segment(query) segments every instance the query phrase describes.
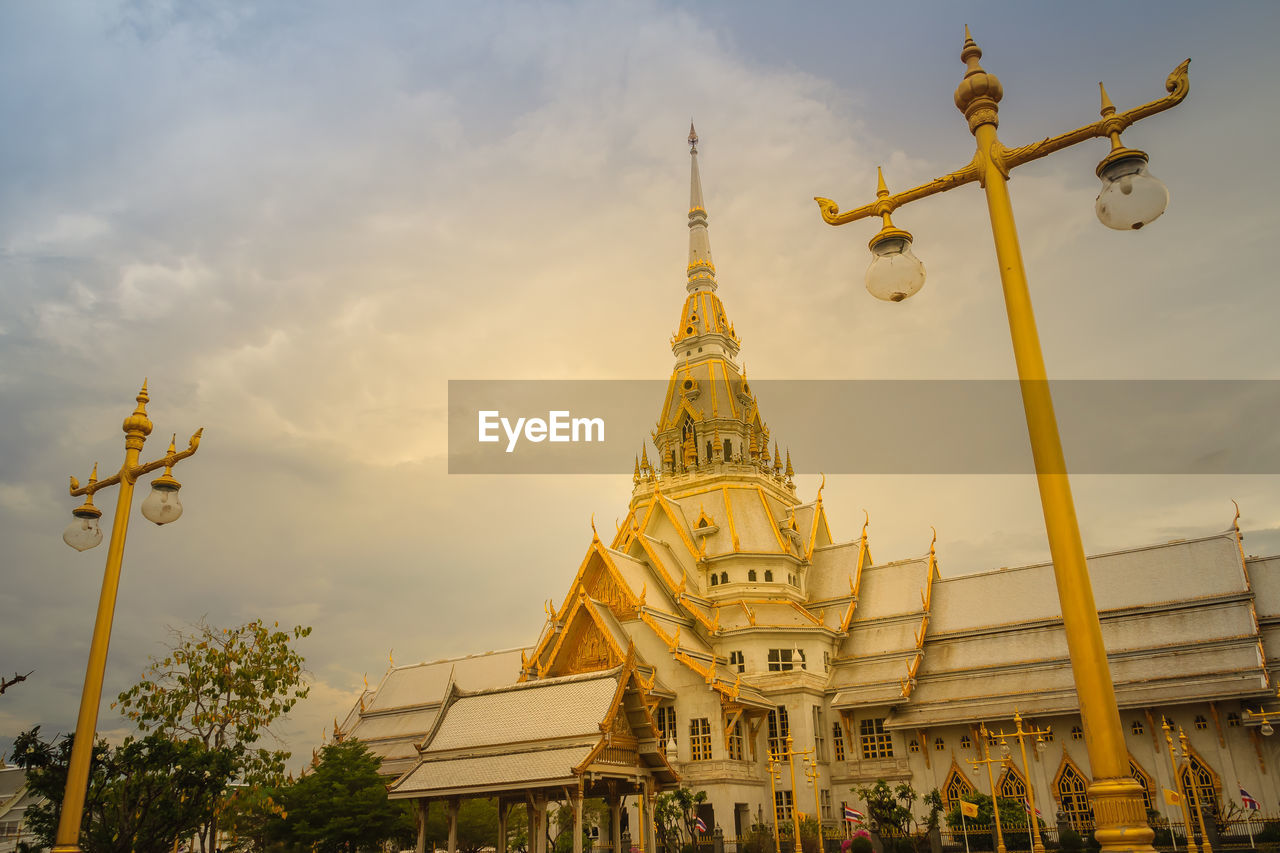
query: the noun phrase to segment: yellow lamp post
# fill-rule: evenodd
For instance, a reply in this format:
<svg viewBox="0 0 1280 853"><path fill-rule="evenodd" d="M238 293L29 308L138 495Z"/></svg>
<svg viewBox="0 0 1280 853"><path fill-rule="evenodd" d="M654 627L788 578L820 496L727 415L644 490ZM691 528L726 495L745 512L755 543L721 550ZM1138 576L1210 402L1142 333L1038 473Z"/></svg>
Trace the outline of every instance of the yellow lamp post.
<svg viewBox="0 0 1280 853"><path fill-rule="evenodd" d="M807 761L808 767L805 772L806 777L812 782L815 800L815 815L818 825L818 851L824 850L824 844L821 805L819 795L819 771L816 757L811 756Z"/></svg>
<svg viewBox="0 0 1280 853"><path fill-rule="evenodd" d="M787 755L790 767L792 800L792 817L794 836L794 853L803 853L800 836L800 826L797 799L795 795L797 789L796 782L794 759L796 755L810 755L811 749L797 752L793 748L793 736L788 733L786 740Z"/></svg>
<svg viewBox="0 0 1280 853"><path fill-rule="evenodd" d="M1194 832L1185 798L1181 796L1180 771L1177 755L1168 718L1164 717L1162 721L1162 728L1165 734L1173 773L1173 782L1175 793L1179 794L1178 800L1184 819L1184 824L1186 831L1186 844L1188 853L1198 853L1198 849L1194 839Z"/></svg>
<svg viewBox="0 0 1280 853"><path fill-rule="evenodd" d="M137 408L123 423L125 437L125 460L119 471L106 479L98 480L96 463L87 485L82 487L74 476L70 481L70 496L85 496L85 503L73 511L74 519L64 532L64 541L76 550L83 551L100 543L103 536L97 522L102 513L93 503L93 494L117 483L120 487L110 537L102 590L100 596L62 806L53 850L57 853L79 853L79 836L106 663L134 486L140 476L164 466L164 472L152 482L152 493L141 505L144 517L160 526L175 520L183 513L177 494L181 484L172 475L173 465L197 452L203 430L198 430L190 439L188 448L178 453L172 440L165 457L139 465L140 452L153 426L146 413L147 389L145 380L136 400Z"/></svg>
<svg viewBox="0 0 1280 853"><path fill-rule="evenodd" d="M1039 823L1036 812L1034 792L1025 746L1025 739L1034 736L1036 752L1043 753L1047 745L1043 735L1050 733L1051 728L1040 729L1023 727L1022 719L1019 712L1015 711L1014 720L1016 727L1015 733L1006 734L1002 730L998 735L1004 757L1008 759L1010 750L1007 740L1008 737L1016 737L1019 745L1027 787L1028 801L1024 805L1028 813L1028 822L1030 826L1034 853L1046 853L1039 829Z"/></svg>
<svg viewBox="0 0 1280 853"><path fill-rule="evenodd" d="M1191 760L1188 737L1183 729L1179 726L1179 738L1181 749L1181 756L1185 763L1187 778L1187 787L1191 794L1202 840L1201 845L1201 853L1212 853L1206 829L1198 788L1195 781Z"/></svg>
<svg viewBox="0 0 1280 853"><path fill-rule="evenodd" d="M991 793L997 844L997 853L1008 853L1004 842L999 807L999 797L995 787L994 777L991 767L993 763L1004 764L1005 758L995 759L991 758L989 746L992 735L983 722L980 726L980 736L983 746L983 759L964 759L971 765L973 773L977 774L979 765L985 765L987 772Z"/></svg>
<svg viewBox="0 0 1280 853"><path fill-rule="evenodd" d="M775 842L775 853L781 853L779 828L778 821L777 784L780 780L780 762L775 760L774 754L770 751L768 763L768 770L770 778L773 814L773 831Z"/></svg>
<svg viewBox="0 0 1280 853"><path fill-rule="evenodd" d="M999 267L1073 676L1085 726L1092 777L1088 792L1097 821L1096 837L1104 851L1153 850L1140 785L1128 774L1128 758L1080 535L1018 241L1007 181L1011 169L1089 139L1108 138L1112 148L1096 169L1103 186L1094 207L1104 225L1121 230L1141 228L1162 214L1169 193L1146 169L1147 154L1122 145L1119 134L1137 121L1172 107L1184 100L1189 89L1188 59L1166 79L1167 97L1118 113L1102 88L1101 120L1053 137L1010 150L997 139L998 103L1004 94L1000 81L978 64L982 53L967 30L961 56L967 67L954 101L967 120L977 146L973 160L963 168L904 192L890 195L880 175L876 201L843 213L832 199L816 198L824 221L835 226L874 216L882 217L882 229L869 242L874 258L866 273L866 286L876 297L898 302L919 290L924 280L924 267L911 251L911 234L892 225L891 214L906 203L976 181L984 188Z"/></svg>

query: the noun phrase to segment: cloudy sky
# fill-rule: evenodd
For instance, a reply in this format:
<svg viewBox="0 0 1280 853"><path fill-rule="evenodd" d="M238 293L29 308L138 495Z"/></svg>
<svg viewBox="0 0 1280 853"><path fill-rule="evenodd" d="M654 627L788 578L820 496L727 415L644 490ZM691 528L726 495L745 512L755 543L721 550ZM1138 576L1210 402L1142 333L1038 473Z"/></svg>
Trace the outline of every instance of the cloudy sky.
<svg viewBox="0 0 1280 853"><path fill-rule="evenodd" d="M134 524L128 544L106 684L108 698L135 681L172 626L264 619L315 626L304 642L313 696L275 730L300 761L394 653L398 664L534 642L548 597L560 600L589 542L592 513L603 528L626 513L630 476L451 476L446 472L448 379L665 378L684 286L689 118L695 119L720 288L753 378L985 379L1013 377L1011 350L981 193L973 185L900 211L930 274L924 291L900 306L876 302L861 286L873 224L828 228L810 198L827 195L848 208L872 198L877 164L899 190L966 164L973 142L952 102L965 23L1005 85L1000 136L1018 145L1094 120L1100 79L1121 109L1162 96L1164 76L1190 55L1192 91L1184 105L1129 129L1124 143L1146 150L1173 197L1166 216L1140 233L1108 232L1093 216L1099 141L1019 169L1011 186L1050 376L1075 379L1277 379L1276 209L1280 6L1260 3L997 4L553 3L5 3L0 18L0 567L0 673L36 671L0 699L0 752L22 728L72 729L106 547L78 554L59 541L72 507L66 475L115 470L124 452L119 427L144 376L150 378L153 457L170 434L206 429L201 453L177 468L187 515L170 527ZM877 560L920 555L935 526L944 574L1038 561L1048 556L1033 479L1014 476L830 476L826 494L837 537L855 537L866 508ZM1225 530L1239 500L1248 552L1280 552L1280 477L1251 475L1077 477L1074 484L1086 548L1094 552ZM121 735L124 723L104 705L99 730ZM907 445L866 447L869 457L913 453ZM799 478L803 496L817 490L813 473ZM792 446L808 472L822 465Z"/></svg>

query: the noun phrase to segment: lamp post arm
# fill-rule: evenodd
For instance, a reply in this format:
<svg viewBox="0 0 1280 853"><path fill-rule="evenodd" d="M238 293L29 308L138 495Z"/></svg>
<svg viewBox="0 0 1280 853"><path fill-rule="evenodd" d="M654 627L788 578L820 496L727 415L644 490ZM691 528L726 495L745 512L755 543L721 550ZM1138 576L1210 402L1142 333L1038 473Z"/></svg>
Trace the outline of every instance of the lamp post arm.
<svg viewBox="0 0 1280 853"><path fill-rule="evenodd" d="M198 450L202 434L202 427L190 437L188 448L179 452L168 454L154 461L130 467L127 463L119 472L109 477L80 486L77 480L72 476L69 492L71 496L91 495L100 490L120 483L123 476L134 481L140 476L163 467L171 467L178 462L191 456Z"/></svg>
<svg viewBox="0 0 1280 853"><path fill-rule="evenodd" d="M992 148L992 158L1006 177L1010 169L1087 140L1116 136L1138 121L1174 107L1185 99L1189 91L1189 59L1183 62L1168 75L1165 84L1168 95L1121 113L1112 112L1098 121L1053 137L1010 149L997 142ZM824 222L836 226L889 213L910 202L984 179L981 151L967 166L916 187L881 199L841 214L838 204L831 199L815 197Z"/></svg>
<svg viewBox="0 0 1280 853"><path fill-rule="evenodd" d="M1000 157L1006 170L1043 157L1086 140L1117 135L1138 121L1176 106L1185 99L1189 91L1189 60L1183 62L1167 77L1165 86L1169 94L1164 97L1120 113L1112 113L1093 123L1059 135L1012 149L1001 148Z"/></svg>

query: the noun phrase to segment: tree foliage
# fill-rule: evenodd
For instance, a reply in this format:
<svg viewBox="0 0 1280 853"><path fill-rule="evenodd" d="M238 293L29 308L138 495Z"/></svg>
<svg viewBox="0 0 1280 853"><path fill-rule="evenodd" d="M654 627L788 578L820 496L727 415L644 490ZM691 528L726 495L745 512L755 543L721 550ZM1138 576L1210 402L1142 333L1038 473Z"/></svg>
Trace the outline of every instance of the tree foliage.
<svg viewBox="0 0 1280 853"><path fill-rule="evenodd" d="M674 790L658 794L654 801L654 821L656 830L663 846L670 851L679 850L686 841L694 839L697 816L697 806L707 801L706 791L693 791L682 786Z"/></svg>
<svg viewBox="0 0 1280 853"><path fill-rule="evenodd" d="M155 733L141 739L128 739L115 749L100 741L93 749L79 844L88 853L163 853L172 849L175 840L193 835L199 826L208 821L226 788L235 758L230 750L208 750L196 739L176 741ZM66 736L53 743L41 739L38 726L19 735L14 744L15 761L26 770L28 788L41 799L26 811L26 819L40 847L52 847L64 795L73 737Z"/></svg>
<svg viewBox="0 0 1280 853"><path fill-rule="evenodd" d="M412 838L416 833L415 819L406 804L389 800L384 782L378 773L380 762L361 742L353 740L329 744L322 748L319 762L314 770L292 784L280 788L269 797L276 804L266 822L264 835L269 842L277 843L286 849L333 853L378 850L386 840Z"/></svg>
<svg viewBox="0 0 1280 853"><path fill-rule="evenodd" d="M287 712L309 692L303 676L303 659L290 642L310 635L310 627L296 626L289 632L259 619L234 628L219 628L200 622L190 631L176 629L170 651L163 659L153 658L139 682L119 695L115 705L144 732L154 731L174 740L196 740L208 751L225 751L236 760L227 777L250 783L270 785L281 781L288 751L255 747L273 721ZM199 832L202 849L211 849L217 836L218 817L224 806L221 795L212 815Z"/></svg>

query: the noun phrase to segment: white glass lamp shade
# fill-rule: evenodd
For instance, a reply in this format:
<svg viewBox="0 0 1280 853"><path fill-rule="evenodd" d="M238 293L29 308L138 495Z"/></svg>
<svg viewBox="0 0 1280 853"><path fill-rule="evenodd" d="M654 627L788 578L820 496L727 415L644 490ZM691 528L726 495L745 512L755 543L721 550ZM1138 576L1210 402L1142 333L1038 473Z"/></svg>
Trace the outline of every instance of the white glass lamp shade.
<svg viewBox="0 0 1280 853"><path fill-rule="evenodd" d="M100 510L90 504L78 508L73 511L73 521L64 529L63 538L66 543L77 551L85 551L101 543L103 537L98 520L101 514Z"/></svg>
<svg viewBox="0 0 1280 853"><path fill-rule="evenodd" d="M1264 722L1262 726L1260 727L1260 731L1263 736L1270 736L1274 733L1274 729L1269 722Z"/></svg>
<svg viewBox="0 0 1280 853"><path fill-rule="evenodd" d="M1147 156L1138 151L1127 156L1109 157L1098 167L1098 175L1103 184L1095 205L1097 216L1104 225L1115 230L1137 230L1155 220L1164 212L1169 200L1169 192L1164 183L1147 171Z"/></svg>
<svg viewBox="0 0 1280 853"><path fill-rule="evenodd" d="M1043 753L1047 748L1047 743L1041 738L1037 738L1035 748L1038 753Z"/></svg>
<svg viewBox="0 0 1280 853"><path fill-rule="evenodd" d="M1001 753L1004 758L1009 758L1011 754L1011 750L1010 746L1006 743L1002 742L1000 747Z"/></svg>
<svg viewBox="0 0 1280 853"><path fill-rule="evenodd" d="M179 497L180 483L166 473L152 481L152 490L141 506L142 515L148 520L158 525L170 523L181 517L183 510Z"/></svg>
<svg viewBox="0 0 1280 853"><path fill-rule="evenodd" d="M923 285L925 278L924 264L911 252L912 243L910 234L899 229L887 228L879 233L870 246L874 258L866 271L866 288L875 298L898 303L919 291Z"/></svg>

